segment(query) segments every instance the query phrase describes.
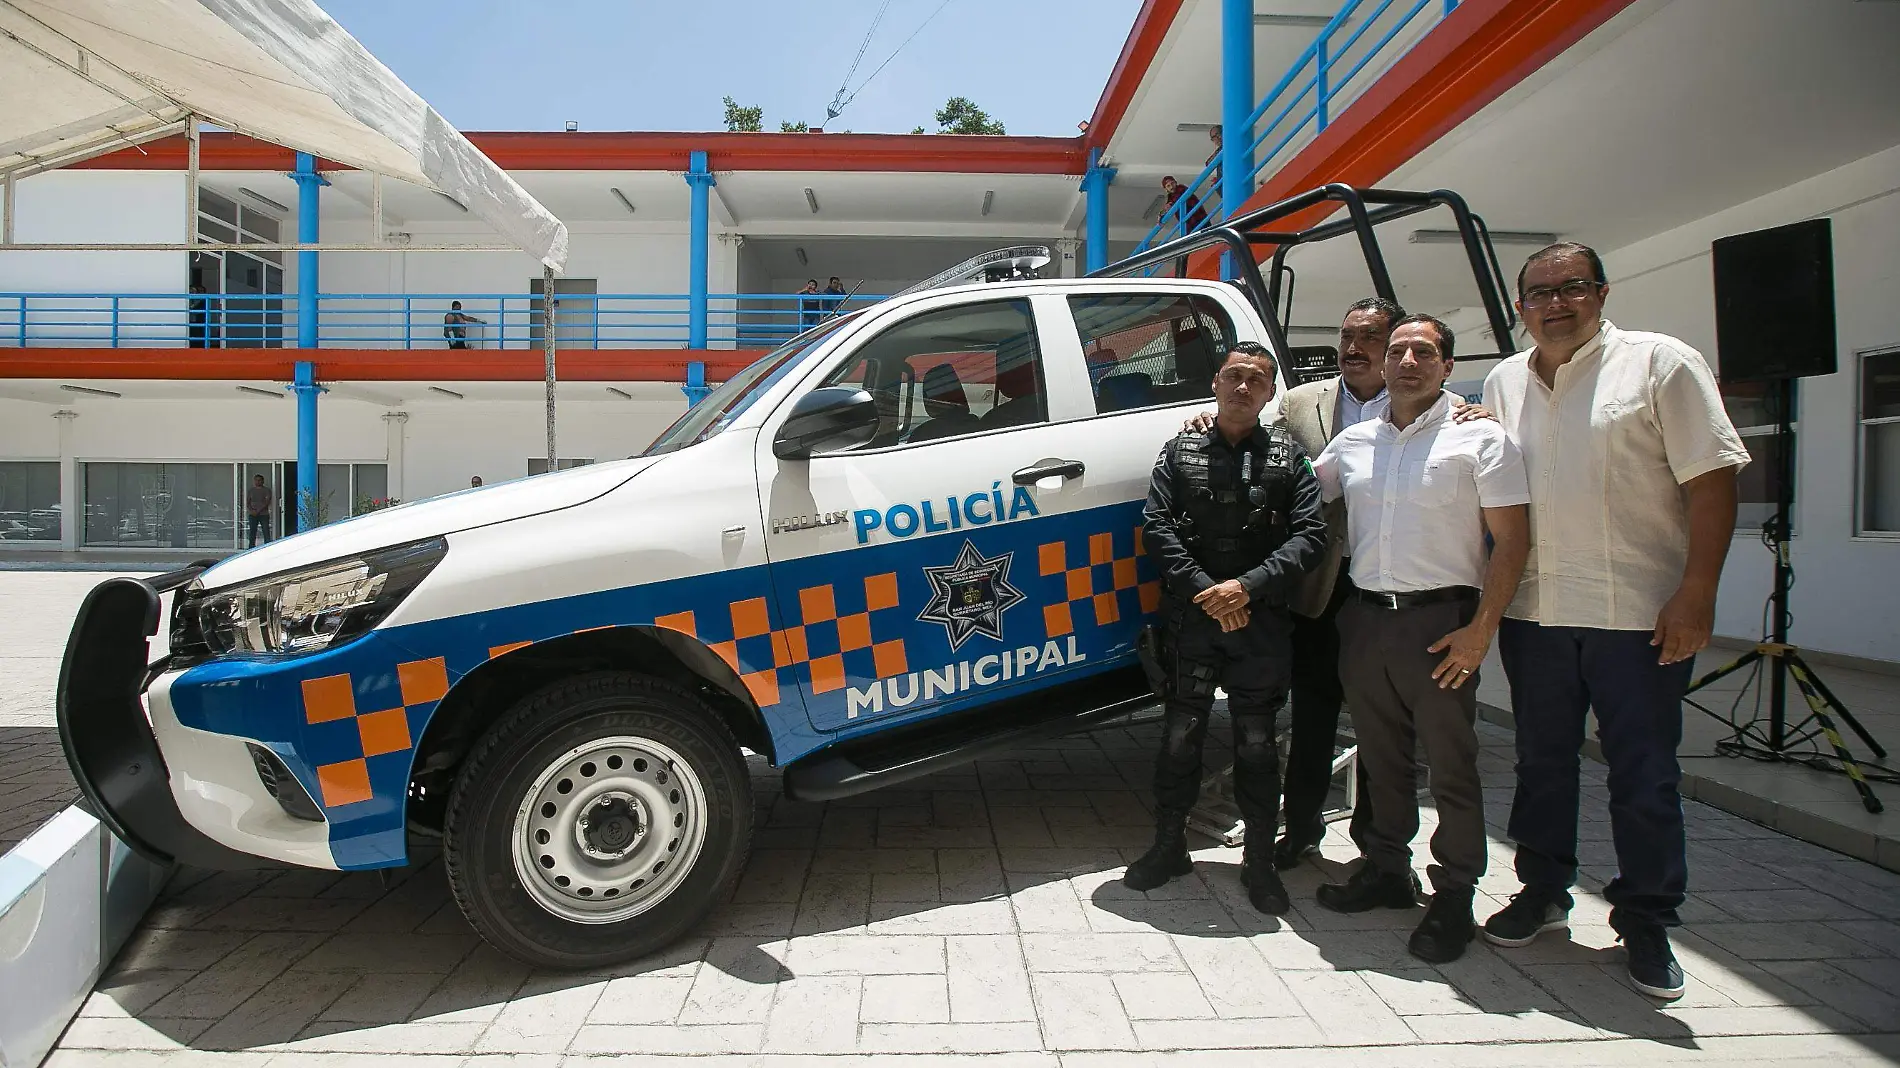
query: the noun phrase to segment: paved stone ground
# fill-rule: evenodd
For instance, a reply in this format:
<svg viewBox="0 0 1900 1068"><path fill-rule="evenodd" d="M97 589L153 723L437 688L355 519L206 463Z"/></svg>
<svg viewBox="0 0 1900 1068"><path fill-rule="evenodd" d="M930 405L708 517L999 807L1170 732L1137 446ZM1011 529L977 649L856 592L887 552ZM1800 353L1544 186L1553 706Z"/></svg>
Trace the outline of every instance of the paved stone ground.
<svg viewBox="0 0 1900 1068"><path fill-rule="evenodd" d="M1407 956L1403 940L1420 911L1341 917L1312 905L1313 889L1353 853L1337 827L1322 859L1291 874L1296 911L1281 920L1254 913L1237 882L1238 850L1200 848L1196 873L1146 895L1122 889L1116 878L1151 833L1142 790L1159 729L1141 724L1064 739L917 784L831 804L798 804L778 796L770 769L754 768L759 821L755 853L736 891L693 936L662 955L591 975L535 973L480 945L447 896L439 862L427 859L385 888L372 873L180 874L61 1042L54 1068L99 1064L660 1064L660 1056L705 1055L730 1065L869 1064L868 1054L936 1054L918 1063L1113 1067L1184 1062L1196 1064L1628 1064L1634 1062L1896 1064L1900 1051L1900 877L1694 804L1689 805L1695 891L1676 942L1690 980L1687 997L1664 1008L1629 988L1598 891L1612 872L1602 768L1587 765L1583 885L1572 938L1501 952L1480 943L1462 961L1436 969ZM1483 761L1494 836L1509 806L1510 735L1486 726ZM1507 846L1495 843L1477 908L1487 915L1514 889Z"/></svg>

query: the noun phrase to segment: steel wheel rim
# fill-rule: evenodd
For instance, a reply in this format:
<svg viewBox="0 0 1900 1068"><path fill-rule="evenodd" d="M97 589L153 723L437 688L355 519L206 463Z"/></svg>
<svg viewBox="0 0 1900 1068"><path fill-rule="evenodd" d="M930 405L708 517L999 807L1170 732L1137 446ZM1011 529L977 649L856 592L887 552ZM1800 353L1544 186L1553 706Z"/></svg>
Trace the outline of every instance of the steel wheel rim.
<svg viewBox="0 0 1900 1068"><path fill-rule="evenodd" d="M689 874L705 842L707 808L705 790L698 774L674 749L647 737L617 736L589 741L552 760L523 795L512 826L513 859L518 879L537 904L556 917L573 922L595 924L619 922L643 913L667 898Z"/></svg>

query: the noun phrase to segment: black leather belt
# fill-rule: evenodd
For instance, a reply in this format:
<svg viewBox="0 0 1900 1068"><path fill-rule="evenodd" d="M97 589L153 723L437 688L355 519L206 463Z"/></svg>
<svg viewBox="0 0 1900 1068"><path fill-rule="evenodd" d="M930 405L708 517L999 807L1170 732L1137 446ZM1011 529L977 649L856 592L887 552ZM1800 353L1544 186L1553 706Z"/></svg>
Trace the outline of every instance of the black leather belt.
<svg viewBox="0 0 1900 1068"><path fill-rule="evenodd" d="M1480 598L1481 592L1478 588L1465 586L1454 586L1421 591L1391 593L1355 588L1354 595L1361 601L1390 610L1394 610L1449 602L1474 601Z"/></svg>

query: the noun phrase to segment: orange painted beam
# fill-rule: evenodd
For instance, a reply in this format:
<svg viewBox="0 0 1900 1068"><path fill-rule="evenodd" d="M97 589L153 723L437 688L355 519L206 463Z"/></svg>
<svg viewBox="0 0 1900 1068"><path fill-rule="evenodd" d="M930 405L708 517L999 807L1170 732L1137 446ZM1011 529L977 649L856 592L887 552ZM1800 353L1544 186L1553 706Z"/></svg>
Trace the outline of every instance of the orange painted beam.
<svg viewBox="0 0 1900 1068"><path fill-rule="evenodd" d="M1439 139L1627 7L1634 0L1465 0L1291 161L1260 186L1243 210L1261 207L1336 181L1362 187L1378 184ZM1284 230L1311 226L1339 207L1327 203L1279 224ZM1210 278L1218 275L1218 253L1208 252L1190 258L1190 274ZM1272 253L1271 246L1256 246L1263 259Z"/></svg>
<svg viewBox="0 0 1900 1068"><path fill-rule="evenodd" d="M1183 0L1145 0L1089 121L1089 126L1082 140L1086 149L1105 148L1122 121L1183 4Z"/></svg>
<svg viewBox="0 0 1900 1068"><path fill-rule="evenodd" d="M541 381L545 372L542 353L532 350L278 349L78 348L50 347L0 350L0 379L290 381L295 361L313 360L318 381ZM614 382L684 382L688 362L705 362L709 380L721 382L759 357L765 350L575 349L557 352L557 374L561 381Z"/></svg>
<svg viewBox="0 0 1900 1068"><path fill-rule="evenodd" d="M880 171L942 173L1014 173L1080 175L1085 171L1087 154L1081 138L942 135L610 132L475 132L467 137L502 168L512 171L554 170L685 171L693 150L706 150L715 171ZM290 170L294 165L293 151L235 134L205 134L201 143L201 170ZM83 169L136 170L183 170L187 163L184 138L174 136L71 165ZM345 170L343 165L320 160L320 170Z"/></svg>

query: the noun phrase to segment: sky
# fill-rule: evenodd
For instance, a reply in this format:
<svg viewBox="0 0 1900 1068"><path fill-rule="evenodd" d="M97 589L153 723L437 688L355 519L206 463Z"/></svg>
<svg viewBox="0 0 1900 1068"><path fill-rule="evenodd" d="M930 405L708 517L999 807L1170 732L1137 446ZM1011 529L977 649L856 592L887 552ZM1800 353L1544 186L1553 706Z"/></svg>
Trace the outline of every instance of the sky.
<svg viewBox="0 0 1900 1068"><path fill-rule="evenodd" d="M1139 8L1141 0L891 0L850 85L853 91L896 50L896 55L829 124L825 114L884 0L456 0L318 0L325 9L452 123L463 130L558 130L571 119L583 130L723 130L723 96L764 108L765 130L777 130L780 120L802 121L834 131L907 132L919 125L935 130L933 114L950 96L968 96L1013 134L1072 136L1092 112Z"/></svg>

